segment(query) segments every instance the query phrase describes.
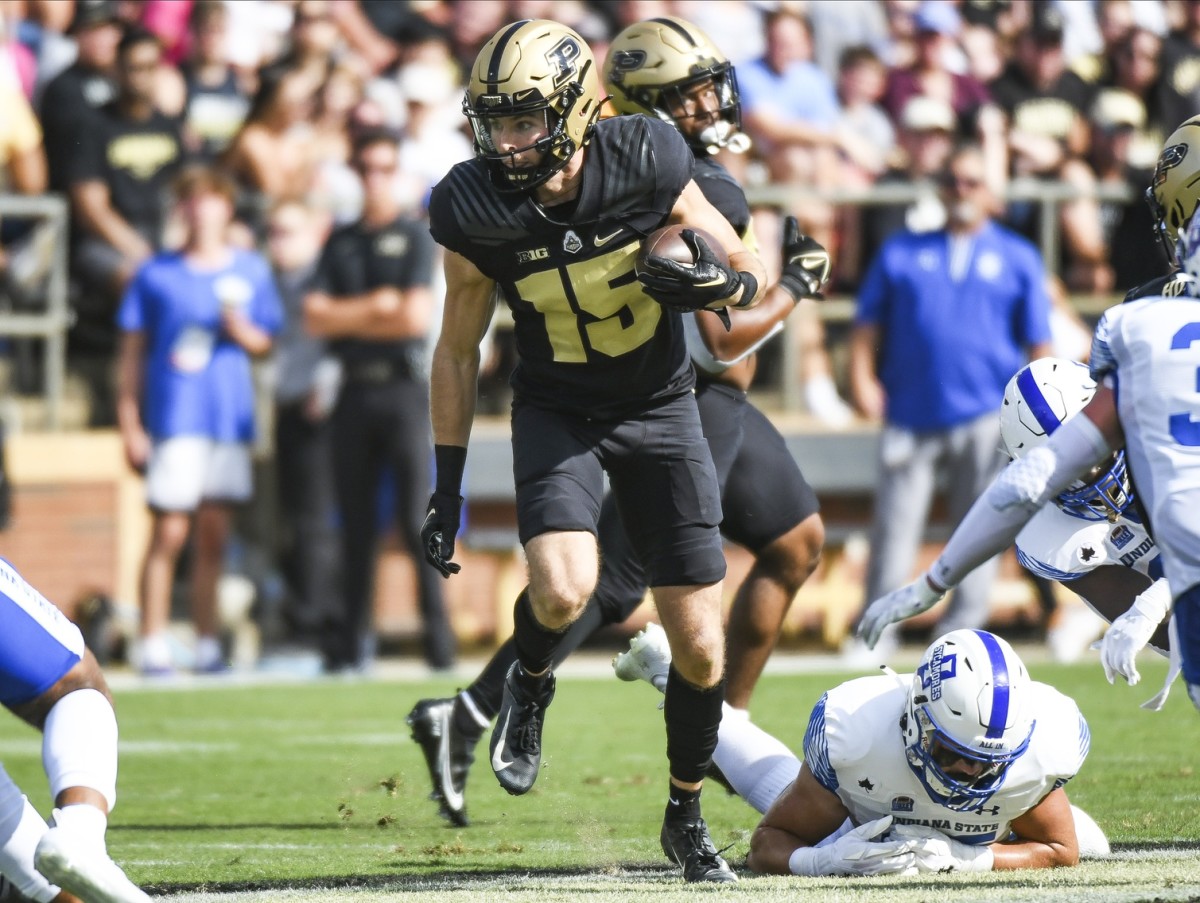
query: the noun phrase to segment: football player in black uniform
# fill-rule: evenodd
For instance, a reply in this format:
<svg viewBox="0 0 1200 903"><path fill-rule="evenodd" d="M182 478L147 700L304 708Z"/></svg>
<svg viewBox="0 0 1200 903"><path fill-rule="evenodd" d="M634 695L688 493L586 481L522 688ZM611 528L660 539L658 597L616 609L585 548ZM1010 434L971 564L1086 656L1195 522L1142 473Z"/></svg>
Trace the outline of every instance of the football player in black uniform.
<svg viewBox="0 0 1200 903"><path fill-rule="evenodd" d="M1156 236L1172 267L1171 272L1135 287L1126 294L1124 301L1159 295L1171 297L1185 295L1192 278L1179 266L1176 252L1179 236L1185 229L1200 202L1200 114L1185 121L1166 139L1145 197L1154 215Z"/></svg>
<svg viewBox="0 0 1200 903"><path fill-rule="evenodd" d="M447 295L442 330L433 358L431 403L438 477L423 530L427 558L448 576L460 567L452 560L461 507L461 478L476 396L480 341L499 294L512 310L517 347L512 424L518 529L531 576L513 611L518 660L509 670L490 748L493 771L509 793L527 793L538 775L544 714L554 694L553 664L556 649L592 594L598 579L597 523L607 474L631 543L646 573L674 654L666 690L667 753L670 766L669 800L661 837L664 849L692 882L737 880L713 846L700 812L699 795L716 741L724 692L721 582L726 568L718 530L721 508L715 468L701 429L680 310L752 306L763 292L764 268L693 181L694 156L676 129L647 117L618 117L598 122L602 95L593 53L573 30L547 20L525 20L504 27L483 47L472 68L463 108L473 128L478 157L455 167L434 190L430 203L430 232L446 248ZM697 258L691 267L652 256L633 269L644 236L670 222L697 227L714 236L729 256L726 266L695 233L686 232Z"/></svg>
<svg viewBox="0 0 1200 903"><path fill-rule="evenodd" d="M744 718L752 690L775 643L783 619L796 592L818 563L825 535L816 500L777 429L747 401L746 390L754 374L756 349L776 333L799 299L816 293L829 271L828 253L790 221L785 243L783 279L754 310L732 313L732 328L727 331L713 314L698 312L684 319L688 348L697 371L696 395L703 430L713 455L722 496L722 534L753 552L757 562L737 593L728 626L726 702ZM630 25L612 43L604 71L606 88L618 113L646 113L677 126L696 156L695 182L750 247L754 246L749 211L743 190L711 155L721 148L745 149L734 67L704 33L683 19L664 17ZM455 698L420 700L407 718L426 757L441 814L457 825L466 825L464 790L476 743L499 710L505 674L517 655L513 639L500 648L475 681ZM646 578L623 528L611 493L602 506L598 534L603 557L598 585L583 614L572 625L555 651L555 667L599 627L625 620L646 596Z"/></svg>

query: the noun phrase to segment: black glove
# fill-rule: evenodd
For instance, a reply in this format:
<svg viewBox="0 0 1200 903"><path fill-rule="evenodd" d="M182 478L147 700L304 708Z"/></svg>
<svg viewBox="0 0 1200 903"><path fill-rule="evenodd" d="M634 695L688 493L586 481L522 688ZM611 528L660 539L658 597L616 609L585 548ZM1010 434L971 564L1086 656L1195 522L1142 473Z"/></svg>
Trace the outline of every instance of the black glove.
<svg viewBox="0 0 1200 903"><path fill-rule="evenodd" d="M737 271L719 261L705 241L692 230L686 228L679 234L692 249L695 256L695 264L687 265L662 257L650 256L640 266L637 276L647 294L663 305L686 311L695 311L706 307L715 302L729 298L738 290L741 280Z"/></svg>
<svg viewBox="0 0 1200 903"><path fill-rule="evenodd" d="M463 497L451 495L435 491L430 498L425 519L420 530L422 546L426 560L432 565L447 579L461 570L461 565L450 560L454 554L456 535L459 529Z"/></svg>
<svg viewBox="0 0 1200 903"><path fill-rule="evenodd" d="M820 243L800 231L797 219L793 216L786 216L784 223L784 234L782 252L783 266L779 284L796 302L806 297L822 298L820 291L822 284L830 277L831 263L829 254Z"/></svg>

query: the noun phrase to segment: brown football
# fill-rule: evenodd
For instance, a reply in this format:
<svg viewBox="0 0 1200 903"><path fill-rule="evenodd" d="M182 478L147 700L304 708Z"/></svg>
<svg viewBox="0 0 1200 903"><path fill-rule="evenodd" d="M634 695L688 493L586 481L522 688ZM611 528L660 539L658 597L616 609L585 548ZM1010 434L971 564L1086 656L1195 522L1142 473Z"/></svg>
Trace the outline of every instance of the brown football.
<svg viewBox="0 0 1200 903"><path fill-rule="evenodd" d="M681 234L684 229L690 229L707 244L717 259L724 265L728 266L729 258L720 242L708 232L699 228L681 225L668 225L650 234L643 242L635 264L635 269L640 272L647 257L655 256L672 260L689 265L695 263L695 258L690 247Z"/></svg>

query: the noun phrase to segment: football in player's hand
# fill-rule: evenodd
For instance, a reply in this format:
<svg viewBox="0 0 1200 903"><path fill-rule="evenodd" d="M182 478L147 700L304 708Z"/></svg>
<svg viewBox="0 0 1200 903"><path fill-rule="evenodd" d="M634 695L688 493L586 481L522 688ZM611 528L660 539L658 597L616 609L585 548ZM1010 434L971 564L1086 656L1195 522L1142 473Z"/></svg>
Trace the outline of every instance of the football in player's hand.
<svg viewBox="0 0 1200 903"><path fill-rule="evenodd" d="M635 271L642 274L647 258L652 256L672 260L684 265L693 265L696 261L696 256L691 246L682 235L684 230L689 230L705 243L719 262L725 266L729 266L729 258L719 240L703 229L676 224L666 226L650 234L643 242L635 264Z"/></svg>

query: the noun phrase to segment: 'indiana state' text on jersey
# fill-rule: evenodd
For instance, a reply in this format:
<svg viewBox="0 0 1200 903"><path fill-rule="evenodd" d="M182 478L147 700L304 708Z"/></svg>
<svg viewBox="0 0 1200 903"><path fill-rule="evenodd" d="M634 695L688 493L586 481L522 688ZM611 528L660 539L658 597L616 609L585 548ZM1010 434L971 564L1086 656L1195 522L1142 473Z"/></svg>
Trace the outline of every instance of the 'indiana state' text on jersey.
<svg viewBox="0 0 1200 903"><path fill-rule="evenodd" d="M923 824L969 844L984 844L1008 838L1011 823L1037 805L1048 793L1072 779L1082 765L1090 746L1090 731L1075 702L1048 685L1033 681L1030 695L1035 701L1035 726L1026 752L1011 764L1000 787L981 809L968 812L953 811L933 801L908 764L900 719L906 709L911 675L889 675L853 679L826 692L813 709L804 739L804 761L820 784L838 796L857 826L890 814L896 824Z"/></svg>
<svg viewBox="0 0 1200 903"><path fill-rule="evenodd" d="M436 241L470 260L483 274L495 280L513 315L519 361L511 379L516 398L542 407L583 413L595 418L619 418L690 390L695 382L685 347L681 318L644 294L632 268L643 238L662 225L694 172L691 148L671 125L639 115L600 120L586 149L578 201L542 209L529 194L496 192L483 161L473 160L456 165L434 189L430 203L430 229Z"/></svg>
<svg viewBox="0 0 1200 903"><path fill-rule="evenodd" d="M1158 548L1141 521L1123 515L1113 523L1082 520L1063 511L1051 503L1046 503L1021 531L1016 540L1018 558L1021 564L1034 573L1049 579L1066 582L1076 579L1102 566L1119 565L1131 568L1153 580L1163 577L1163 565Z"/></svg>
<svg viewBox="0 0 1200 903"><path fill-rule="evenodd" d="M1163 556L1165 575L1176 598L1200 582L1200 436L1200 304L1192 297L1150 297L1113 307L1104 314L1096 329L1090 363L1093 378L1112 385L1125 438L1126 459L1136 483L1137 492Z"/></svg>

